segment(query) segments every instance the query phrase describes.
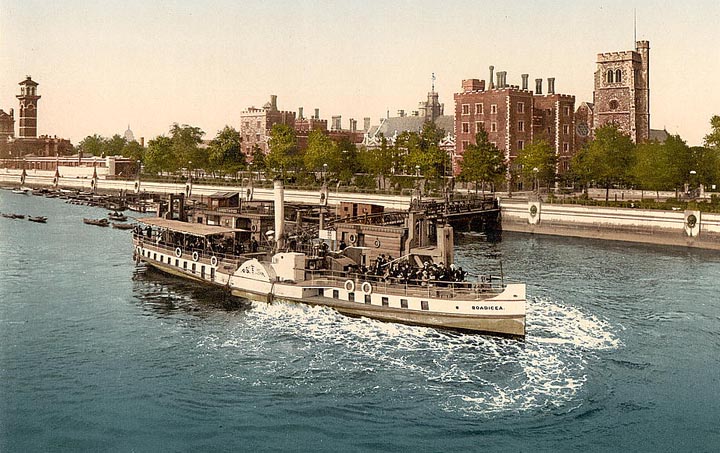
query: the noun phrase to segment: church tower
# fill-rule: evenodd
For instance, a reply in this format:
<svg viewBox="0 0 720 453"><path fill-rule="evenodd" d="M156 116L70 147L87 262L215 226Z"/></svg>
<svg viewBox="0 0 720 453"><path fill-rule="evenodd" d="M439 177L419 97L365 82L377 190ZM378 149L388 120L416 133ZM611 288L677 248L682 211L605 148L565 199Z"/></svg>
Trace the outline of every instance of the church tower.
<svg viewBox="0 0 720 453"><path fill-rule="evenodd" d="M593 130L610 123L616 124L619 129L629 134L634 142L640 143L648 140L650 129L649 98L649 41L637 41L635 51L614 52L598 54L594 86L594 103Z"/></svg>
<svg viewBox="0 0 720 453"><path fill-rule="evenodd" d="M19 83L21 87L21 93L16 96L19 100L20 105L19 124L18 139L37 138L37 103L41 96L37 95L37 89L38 83L32 80L28 75L25 80Z"/></svg>

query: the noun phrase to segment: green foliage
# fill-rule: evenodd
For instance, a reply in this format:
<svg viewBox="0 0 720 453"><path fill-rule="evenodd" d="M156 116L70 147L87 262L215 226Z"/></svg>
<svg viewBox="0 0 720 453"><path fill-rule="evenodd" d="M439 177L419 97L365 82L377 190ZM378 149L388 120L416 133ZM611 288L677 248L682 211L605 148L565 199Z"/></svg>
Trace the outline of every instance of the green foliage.
<svg viewBox="0 0 720 453"><path fill-rule="evenodd" d="M711 128L711 132L704 137L704 142L706 147L711 148L717 151L720 151L720 116L715 115L710 119Z"/></svg>
<svg viewBox="0 0 720 453"><path fill-rule="evenodd" d="M265 158L266 169L270 171L273 176L279 176L284 179L288 171L297 169L301 161L299 154L296 136L294 130L286 124L275 124L271 130L269 142L270 151Z"/></svg>
<svg viewBox="0 0 720 453"><path fill-rule="evenodd" d="M206 170L218 171L222 174L235 174L246 167L245 155L242 152L242 140L239 132L233 128L226 125L216 136L209 145L208 150L208 160L209 166Z"/></svg>
<svg viewBox="0 0 720 453"><path fill-rule="evenodd" d="M304 167L307 172L317 172L326 170L330 173L338 173L341 168L341 156L340 151L337 145L327 134L317 129L310 132L308 139L308 145L303 157ZM328 167L323 167L325 163Z"/></svg>
<svg viewBox="0 0 720 453"><path fill-rule="evenodd" d="M149 173L174 172L179 169L178 161L175 157L173 151L173 144L171 138L162 135L153 139L148 142L148 148L145 155L145 171Z"/></svg>
<svg viewBox="0 0 720 453"><path fill-rule="evenodd" d="M463 153L463 158L460 164L460 170L459 179L463 181L483 184L483 189L485 183L495 184L502 179L507 169L507 165L503 153L496 146L489 142L487 132L482 129L476 133L475 143L467 146Z"/></svg>
<svg viewBox="0 0 720 453"><path fill-rule="evenodd" d="M100 156L104 151L104 147L107 140L103 137L96 134L88 136L79 143L78 146L79 151L85 154L96 156Z"/></svg>
<svg viewBox="0 0 720 453"><path fill-rule="evenodd" d="M343 137L337 144L337 149L338 151L340 168L334 170L340 180L347 183L352 179L354 175L359 169L358 154L358 150L355 144L350 141L347 137Z"/></svg>
<svg viewBox="0 0 720 453"><path fill-rule="evenodd" d="M442 178L450 167L449 158L446 152L441 149L439 145L445 134L444 130L438 128L436 124L426 120L420 134L406 131L400 134L396 140L395 146L397 155L404 156L403 163L408 173L414 174L416 168L419 168L420 173L424 178L431 179Z"/></svg>
<svg viewBox="0 0 720 453"><path fill-rule="evenodd" d="M250 165L249 164L250 168L255 171L266 171L265 155L261 149L258 145L253 145L252 158Z"/></svg>
<svg viewBox="0 0 720 453"><path fill-rule="evenodd" d="M635 154L635 145L627 134L622 133L615 125L609 124L596 129L594 140L589 145L578 152L572 161L575 168L575 174L584 182L594 182L600 186L606 188L606 195L610 187L616 184L620 185L629 183L632 178L631 170L634 164Z"/></svg>
<svg viewBox="0 0 720 453"><path fill-rule="evenodd" d="M536 177L538 182L543 181L549 188L555 180L557 175L556 167L557 165L557 157L553 148L546 140L540 140L529 144L521 152L514 163L517 164L521 174L526 181L535 181Z"/></svg>
<svg viewBox="0 0 720 453"><path fill-rule="evenodd" d="M175 123L171 126L170 133L170 138L172 145L172 158L176 160L174 166L177 168L185 167L189 169L203 168L207 167L208 161L208 155L206 151L199 148L199 146L205 133L200 128L187 125L181 125Z"/></svg>

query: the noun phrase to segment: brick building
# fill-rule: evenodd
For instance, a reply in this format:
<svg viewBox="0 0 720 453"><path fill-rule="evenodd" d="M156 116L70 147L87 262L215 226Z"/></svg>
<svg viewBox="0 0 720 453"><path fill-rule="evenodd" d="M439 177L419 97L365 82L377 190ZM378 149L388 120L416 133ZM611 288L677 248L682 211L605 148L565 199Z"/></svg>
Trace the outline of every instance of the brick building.
<svg viewBox="0 0 720 453"><path fill-rule="evenodd" d="M30 75L20 82L20 94L16 95L19 103L18 131L17 136L14 132L15 117L12 108L9 114L0 109L0 158L17 158L25 156L63 156L72 154L73 147L69 140L47 135L37 135L38 117L38 102L41 97L37 91L38 83L32 80Z"/></svg>
<svg viewBox="0 0 720 453"><path fill-rule="evenodd" d="M268 142L271 129L276 124L284 124L294 128L296 119L295 112L277 110L277 95L272 95L270 101L265 104L262 108L251 107L240 113L240 126L239 131L243 141L242 150L250 159L256 147L266 154L269 152Z"/></svg>
<svg viewBox="0 0 720 453"><path fill-rule="evenodd" d="M475 135L482 127L488 134L489 140L504 153L507 161L511 162L525 146L534 141L545 140L553 147L558 158L558 169L561 173L569 169L569 162L576 149L575 142L575 96L555 93L555 78L547 78L547 94L542 94L543 79L536 79L535 91L530 91L528 85L528 74L522 74L522 86L508 85L506 72L497 72L495 84L493 80L494 67L490 66L489 87L484 80L472 79L462 81L462 92L455 94L455 157L453 161L454 172L459 174L459 166L464 150L475 141Z"/></svg>
<svg viewBox="0 0 720 453"><path fill-rule="evenodd" d="M621 130L629 134L634 142L639 143L646 141L650 138L649 89L649 55L650 47L648 41L637 41L635 51L612 52L597 54L597 68L594 79L594 94L593 129L612 123L616 124Z"/></svg>

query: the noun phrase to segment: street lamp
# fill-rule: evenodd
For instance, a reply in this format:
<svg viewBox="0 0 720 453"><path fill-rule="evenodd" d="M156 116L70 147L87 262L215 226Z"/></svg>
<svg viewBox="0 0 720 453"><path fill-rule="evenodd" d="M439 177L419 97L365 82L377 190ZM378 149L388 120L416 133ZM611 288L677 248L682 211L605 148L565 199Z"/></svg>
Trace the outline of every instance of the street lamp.
<svg viewBox="0 0 720 453"><path fill-rule="evenodd" d="M323 169L322 174L323 184L327 183L326 182L326 177L328 166L328 164L326 163L323 164Z"/></svg>
<svg viewBox="0 0 720 453"><path fill-rule="evenodd" d="M539 169L536 167L533 168L534 178L534 184L535 190L538 194L539 192L539 186L538 177Z"/></svg>
<svg viewBox="0 0 720 453"><path fill-rule="evenodd" d="M698 173L694 170L690 170L689 175L690 173L688 192L692 194L692 198L695 198L694 191L694 185L695 175Z"/></svg>

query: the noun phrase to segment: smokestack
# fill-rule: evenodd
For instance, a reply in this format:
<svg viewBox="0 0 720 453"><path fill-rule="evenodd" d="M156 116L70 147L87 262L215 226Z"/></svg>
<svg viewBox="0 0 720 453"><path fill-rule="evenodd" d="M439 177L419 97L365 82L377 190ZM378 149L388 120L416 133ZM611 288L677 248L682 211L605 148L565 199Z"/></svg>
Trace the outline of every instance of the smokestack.
<svg viewBox="0 0 720 453"><path fill-rule="evenodd" d="M349 120L350 124L350 131L352 132L356 132L357 130L357 121L354 119L352 118Z"/></svg>
<svg viewBox="0 0 720 453"><path fill-rule="evenodd" d="M270 98L271 107L272 111L277 111L277 95L271 95Z"/></svg>
<svg viewBox="0 0 720 453"><path fill-rule="evenodd" d="M400 117L404 117L405 115L405 111L401 109L397 111L397 116Z"/></svg>
<svg viewBox="0 0 720 453"><path fill-rule="evenodd" d="M540 77L539 79L535 79L536 85L535 94L541 95L542 93L542 80Z"/></svg>
<svg viewBox="0 0 720 453"><path fill-rule="evenodd" d="M284 234L284 190L283 181L277 178L274 182L274 206L275 234L276 245L275 246L275 251L279 252L283 246L282 242L284 242L283 238Z"/></svg>
<svg viewBox="0 0 720 453"><path fill-rule="evenodd" d="M529 74L521 74L522 80L522 90L528 90L528 82Z"/></svg>
<svg viewBox="0 0 720 453"><path fill-rule="evenodd" d="M365 117L364 120L364 131L368 131L370 129L370 125L371 119L370 117Z"/></svg>
<svg viewBox="0 0 720 453"><path fill-rule="evenodd" d="M303 112L304 114L303 109L304 111L303 107L299 107L298 112L298 119L303 119Z"/></svg>
<svg viewBox="0 0 720 453"><path fill-rule="evenodd" d="M315 119L319 119L319 108L315 108L314 112L314 117Z"/></svg>
<svg viewBox="0 0 720 453"><path fill-rule="evenodd" d="M145 148L144 147L144 137L140 137L140 143L141 147Z"/></svg>
<svg viewBox="0 0 720 453"><path fill-rule="evenodd" d="M506 78L507 74L506 70L498 73L501 74L502 80L502 84L500 88L507 88L508 86Z"/></svg>
<svg viewBox="0 0 720 453"><path fill-rule="evenodd" d="M550 95L555 94L555 89L554 85L555 81L555 78L549 78L547 79L548 83L548 94Z"/></svg>
<svg viewBox="0 0 720 453"><path fill-rule="evenodd" d="M490 65L492 66L489 66L490 75L489 80L489 89L491 89L495 88L495 86L493 82L494 78L494 66Z"/></svg>
<svg viewBox="0 0 720 453"><path fill-rule="evenodd" d="M341 130L341 116L332 116L332 121L331 130Z"/></svg>

